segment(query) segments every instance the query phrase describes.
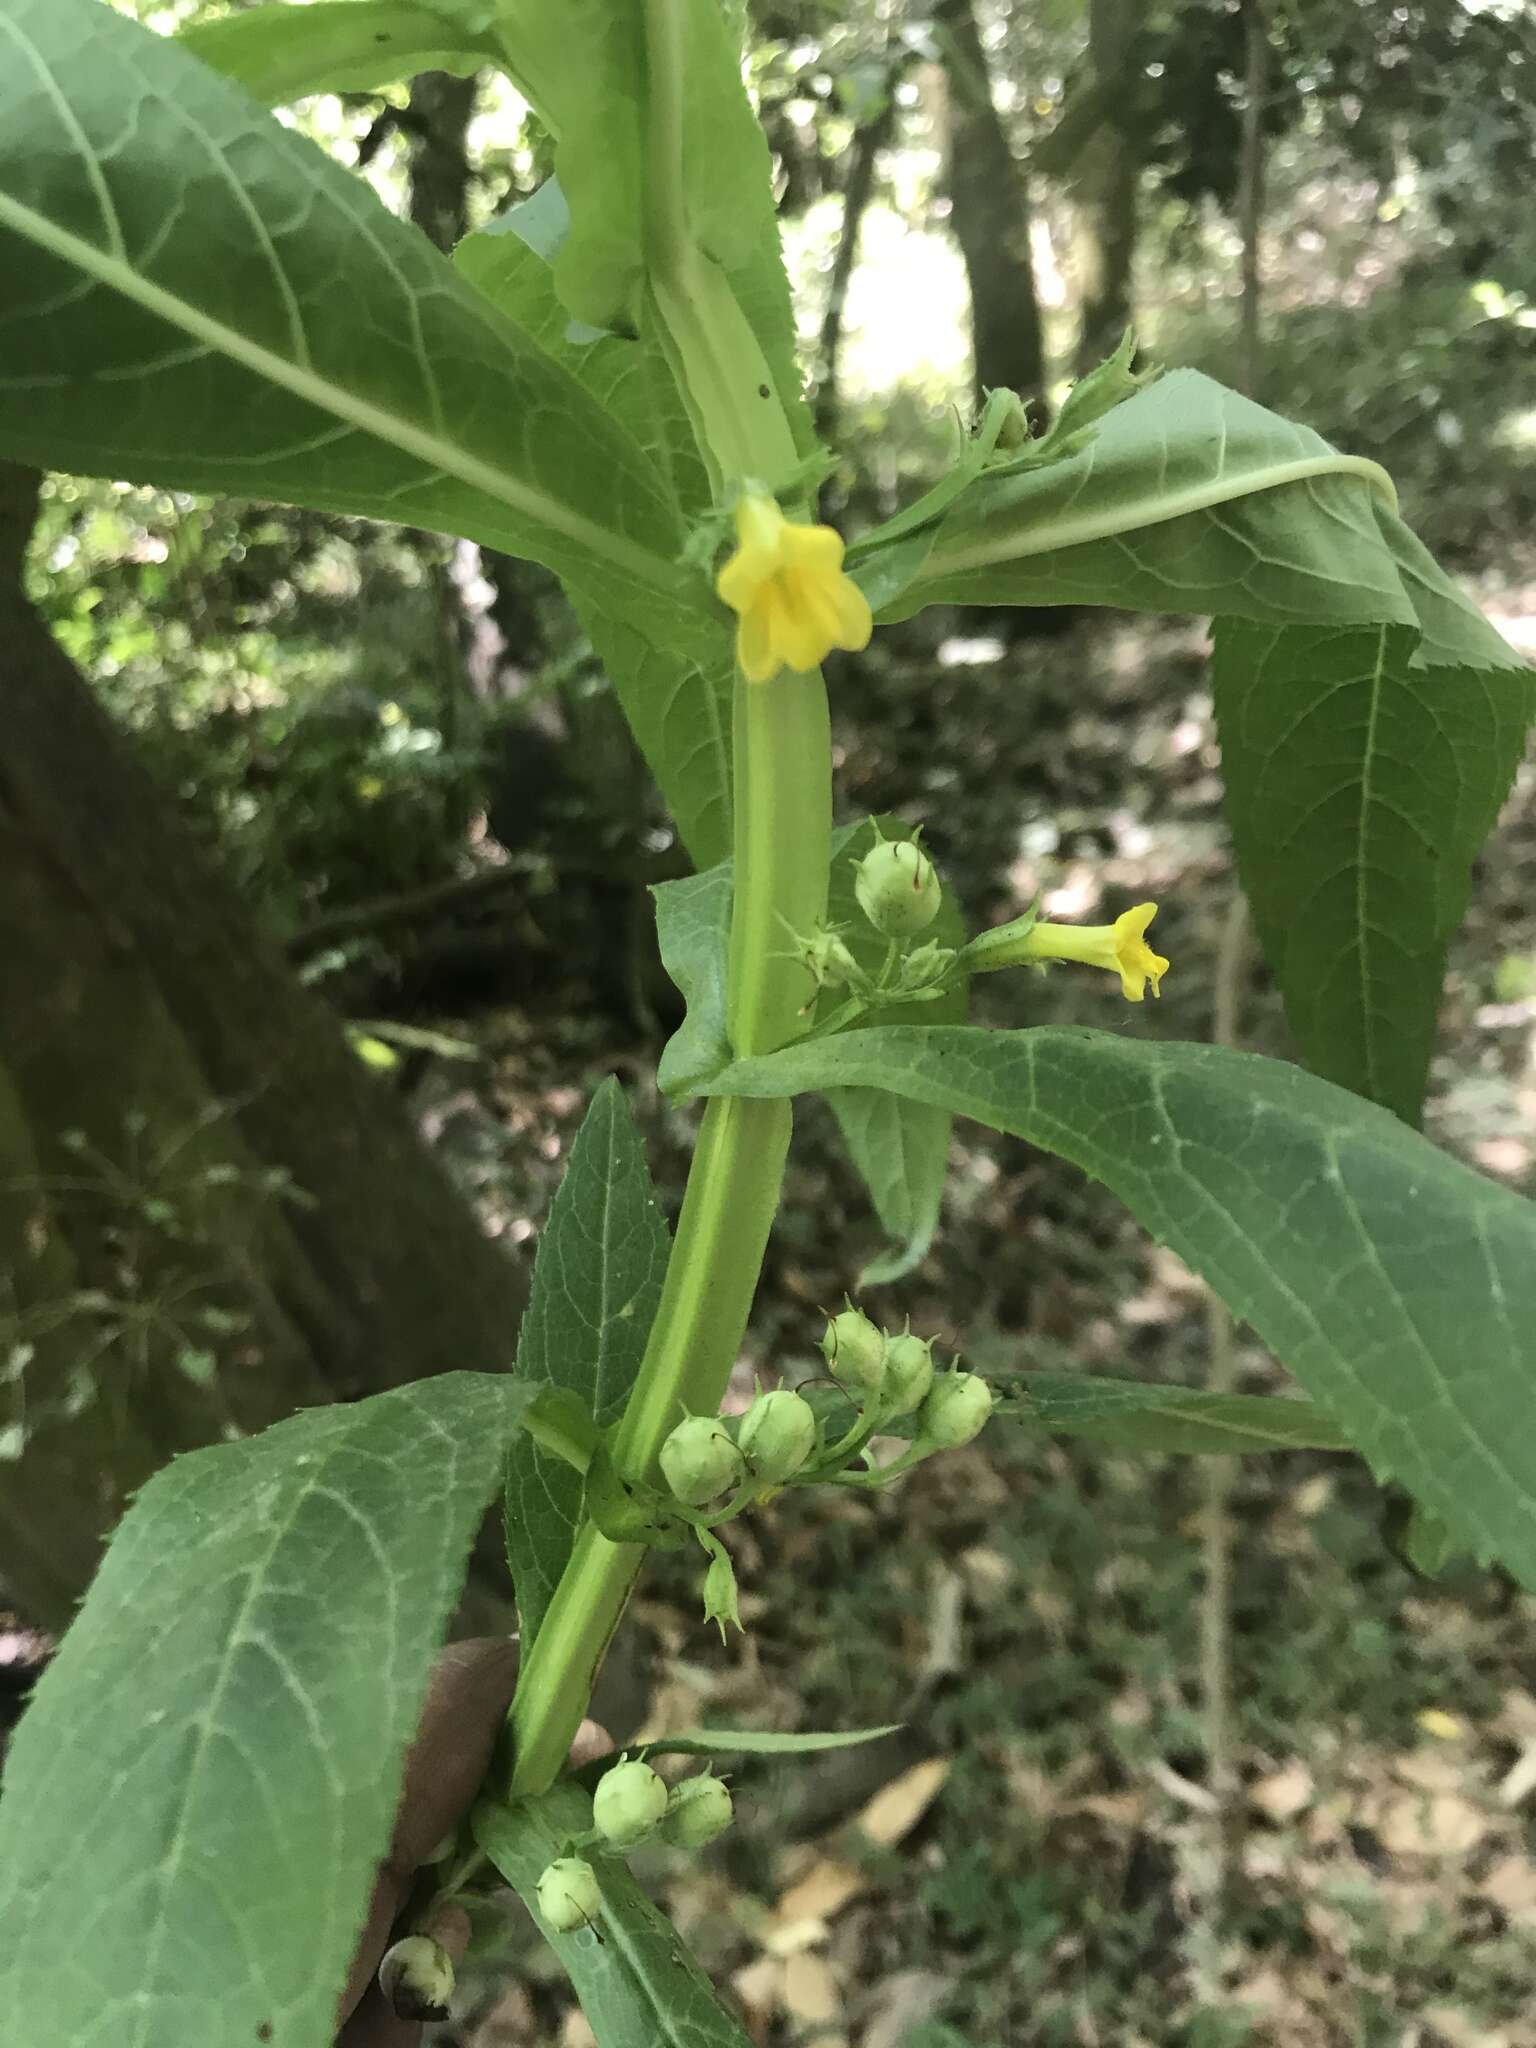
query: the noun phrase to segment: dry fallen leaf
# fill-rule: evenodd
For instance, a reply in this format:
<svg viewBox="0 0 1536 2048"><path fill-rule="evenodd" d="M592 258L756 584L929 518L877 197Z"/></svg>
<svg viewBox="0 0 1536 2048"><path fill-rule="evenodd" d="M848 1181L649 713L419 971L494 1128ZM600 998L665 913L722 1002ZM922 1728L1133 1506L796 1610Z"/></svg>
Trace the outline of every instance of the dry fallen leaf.
<svg viewBox="0 0 1536 2048"><path fill-rule="evenodd" d="M843 1860L829 1857L818 1860L796 1884L778 1900L762 1940L769 1955L784 1957L814 1945L825 1937L828 1922L867 1887L868 1880L857 1868Z"/></svg>
<svg viewBox="0 0 1536 2048"><path fill-rule="evenodd" d="M934 2015L950 1990L950 1979L936 1972L916 1969L890 1973L880 1982L862 2034L861 2048L903 2048L910 2035Z"/></svg>
<svg viewBox="0 0 1536 2048"><path fill-rule="evenodd" d="M820 2044L820 2048L846 2048L847 2034L843 2026L843 2000L840 1988L830 1965L824 1957L808 1952L801 1952L789 1958L784 1967L783 1994L784 2007L800 2024L801 2038L808 2044Z"/></svg>
<svg viewBox="0 0 1536 2048"><path fill-rule="evenodd" d="M1254 1782L1248 1793L1250 1803L1273 1822L1282 1824L1294 1818L1312 1803L1316 1788L1310 1769L1300 1758L1293 1758L1277 1770Z"/></svg>
<svg viewBox="0 0 1536 2048"><path fill-rule="evenodd" d="M1452 1792L1427 1794L1407 1793L1386 1798L1373 1825L1384 1848L1391 1854L1433 1857L1465 1855L1481 1841L1489 1826L1488 1820L1471 1802Z"/></svg>
<svg viewBox="0 0 1536 2048"><path fill-rule="evenodd" d="M1487 1873L1478 1888L1481 1894L1502 1910L1512 1923L1536 1928L1536 1863L1523 1856L1509 1855L1496 1862Z"/></svg>
<svg viewBox="0 0 1536 2048"><path fill-rule="evenodd" d="M942 1787L951 1770L951 1758L932 1758L911 1767L892 1780L875 1795L856 1818L854 1826L875 1843L888 1847L901 1840L924 1815Z"/></svg>

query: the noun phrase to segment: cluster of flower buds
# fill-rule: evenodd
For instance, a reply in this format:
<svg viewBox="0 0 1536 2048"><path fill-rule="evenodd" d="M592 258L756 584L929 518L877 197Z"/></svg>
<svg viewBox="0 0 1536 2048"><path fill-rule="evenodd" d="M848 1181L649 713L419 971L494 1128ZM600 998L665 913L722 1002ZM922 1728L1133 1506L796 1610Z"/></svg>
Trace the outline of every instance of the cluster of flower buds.
<svg viewBox="0 0 1536 2048"><path fill-rule="evenodd" d="M706 1772L670 1786L642 1759L624 1757L603 1774L593 1796L593 1832L547 1866L535 1887L540 1916L552 1932L564 1935L595 1924L602 1906L601 1881L591 1862L573 1850L589 1844L608 1852L627 1853L652 1838L689 1851L705 1847L723 1833L734 1817L732 1795L724 1781Z"/></svg>
<svg viewBox="0 0 1536 2048"><path fill-rule="evenodd" d="M913 1418L915 1457L936 1449L955 1448L972 1440L986 1423L992 1411L992 1390L980 1376L956 1369L936 1371L930 1343L906 1329L889 1334L851 1304L828 1321L821 1345L828 1369L868 1419L883 1423L906 1415Z"/></svg>

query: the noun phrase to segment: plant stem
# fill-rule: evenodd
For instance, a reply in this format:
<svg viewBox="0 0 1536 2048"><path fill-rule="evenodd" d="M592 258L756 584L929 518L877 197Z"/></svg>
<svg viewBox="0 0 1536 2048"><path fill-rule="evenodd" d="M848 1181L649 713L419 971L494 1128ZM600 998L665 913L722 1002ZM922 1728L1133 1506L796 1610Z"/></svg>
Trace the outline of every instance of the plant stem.
<svg viewBox="0 0 1536 2048"><path fill-rule="evenodd" d="M619 1470L632 1482L652 1479L665 1436L683 1414L717 1411L744 1333L778 1199L791 1125L789 1103L716 1098L705 1109L660 1305L613 1451ZM737 677L733 709L735 887L730 938L727 1020L734 1049L744 1055L774 1050L801 1029L802 969L782 953L782 924L804 933L824 915L830 854L830 746L824 685L818 671L756 686ZM794 442L754 339L724 276L690 241L681 169L682 27L676 0L646 0L649 118L647 155L648 265L655 306L711 468L726 489L752 475L772 482L794 466ZM513 1795L538 1794L557 1776L586 1707L599 1663L644 1558L643 1546L615 1543L585 1521L526 1661L513 1710Z"/></svg>

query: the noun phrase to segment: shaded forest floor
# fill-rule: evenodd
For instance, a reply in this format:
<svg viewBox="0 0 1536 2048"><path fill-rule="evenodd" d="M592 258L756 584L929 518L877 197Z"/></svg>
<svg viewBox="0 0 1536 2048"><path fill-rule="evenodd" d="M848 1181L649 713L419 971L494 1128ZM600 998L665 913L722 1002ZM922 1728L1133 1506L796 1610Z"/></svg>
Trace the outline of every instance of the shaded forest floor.
<svg viewBox="0 0 1536 2048"><path fill-rule="evenodd" d="M1225 1909L1211 1895L1217 1841L1198 1704L1202 1462L1052 1445L994 1428L986 1444L922 1469L891 1500L787 1498L732 1533L748 1633L723 1647L700 1623L692 1565L661 1559L638 1606L650 1671L611 1711L655 1731L703 1718L786 1727L906 1723L905 1737L822 1764L739 1774L746 1824L686 1871L659 1855L650 1874L763 2043L949 2048L1035 2043L1536 2045L1530 1986L1536 1963L1536 1691L1531 1602L1499 1578L1458 1564L1429 1584L1396 1560L1383 1497L1353 1460L1302 1453L1243 1463L1235 1488L1234 1710L1244 1832ZM1001 977L981 990L987 1022L1069 1021L1168 1037L1206 1037L1230 871L1200 633L1150 624L1073 623L1056 638L1005 643L952 618L942 638L899 640L833 678L841 805L917 819L975 923L1013 914L1039 890L1056 914L1089 918L1155 896L1158 946L1174 961L1161 1004L1132 1011L1099 976ZM984 1366L1048 1365L1199 1382L1207 1360L1204 1290L1094 1185L1019 1143L959 1128L940 1238L917 1272L870 1300ZM660 1102L650 1079L658 1043L606 1009L577 964L544 982L538 1002L474 1019L481 1063L434 1066L416 1086L417 1112L508 1246L527 1259L591 1086L607 1070L626 1078L668 1200L680 1191L693 1118ZM1454 949L1427 1124L1437 1141L1527 1191L1536 1155L1536 778L1528 768L1478 866L1470 914ZM848 1290L879 1237L825 1112L804 1115L740 1386L808 1357L824 1305ZM475 2048L589 2039L533 1946L516 1984L486 1978ZM1286 1057L1285 1022L1261 965L1251 961L1242 1012L1246 1044ZM1536 652L1536 578L1484 595L1507 632ZM1275 1391L1284 1378L1261 1350L1240 1344L1240 1385Z"/></svg>

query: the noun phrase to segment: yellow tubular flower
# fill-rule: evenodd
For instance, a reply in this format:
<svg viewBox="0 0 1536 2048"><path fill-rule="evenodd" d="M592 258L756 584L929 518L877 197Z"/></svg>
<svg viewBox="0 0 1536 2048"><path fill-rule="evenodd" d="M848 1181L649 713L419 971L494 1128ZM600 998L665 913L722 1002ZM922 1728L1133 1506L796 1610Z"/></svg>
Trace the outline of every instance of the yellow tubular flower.
<svg viewBox="0 0 1536 2048"><path fill-rule="evenodd" d="M1004 926L980 936L967 950L966 964L975 972L1046 960L1068 960L1103 968L1119 975L1124 998L1137 1002L1144 1000L1146 984L1150 980L1154 997L1159 996L1161 977L1168 971L1170 962L1152 951L1144 938L1158 906L1145 902L1126 911L1110 926L1074 926L1019 920L1026 928L1016 934L1014 927Z"/></svg>
<svg viewBox="0 0 1536 2048"><path fill-rule="evenodd" d="M1073 960L1119 973L1124 998L1138 1003L1144 999L1146 983L1150 980L1154 997L1160 994L1160 981L1170 962L1152 952L1144 936L1157 910L1156 903L1144 903L1127 910L1110 926L1075 927L1040 923L1028 936L1026 958Z"/></svg>
<svg viewBox="0 0 1536 2048"><path fill-rule="evenodd" d="M768 682L784 668L804 672L815 668L833 647L856 651L868 645L873 625L870 607L856 584L843 571L844 542L834 530L822 525L791 523L770 494L749 491L739 499L734 516L740 545L718 574L716 586L720 598L738 614L737 660L749 682Z"/></svg>

